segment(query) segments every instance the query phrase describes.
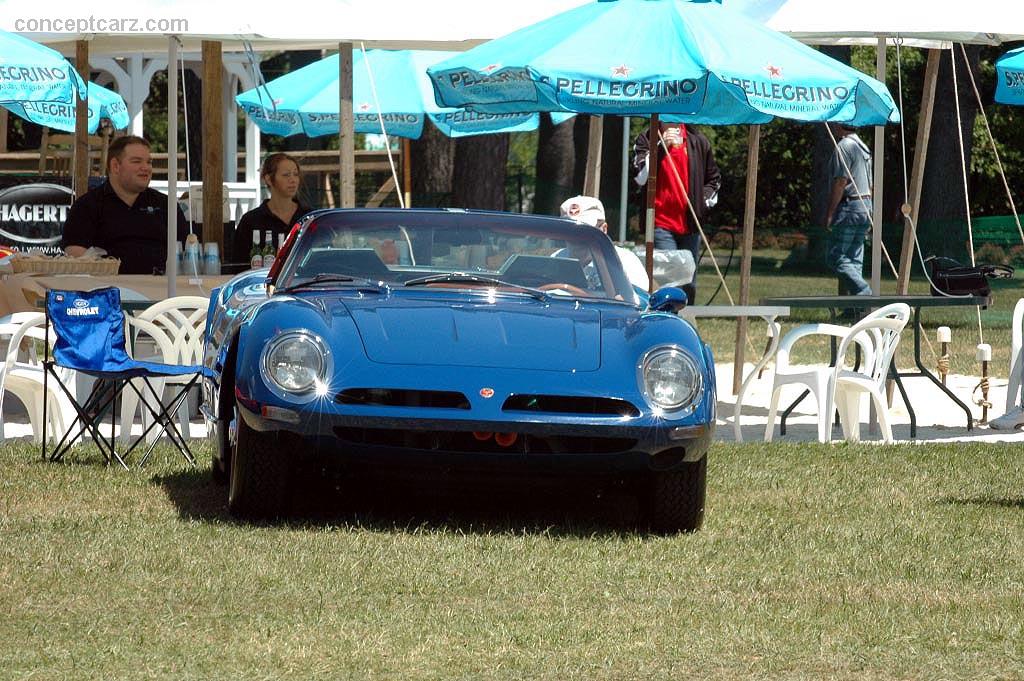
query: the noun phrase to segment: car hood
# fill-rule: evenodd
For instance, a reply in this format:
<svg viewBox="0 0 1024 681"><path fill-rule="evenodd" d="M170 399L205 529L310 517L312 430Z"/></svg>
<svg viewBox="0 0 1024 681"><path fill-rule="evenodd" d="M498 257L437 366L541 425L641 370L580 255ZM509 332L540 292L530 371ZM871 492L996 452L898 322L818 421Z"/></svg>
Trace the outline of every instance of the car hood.
<svg viewBox="0 0 1024 681"><path fill-rule="evenodd" d="M601 344L601 311L565 301L545 302L530 300L506 299L454 302L450 299L378 297L340 298L334 302L346 308L360 334L366 355L371 361L386 364L412 364L460 367L509 368L527 367L553 371L595 371L600 367Z"/></svg>

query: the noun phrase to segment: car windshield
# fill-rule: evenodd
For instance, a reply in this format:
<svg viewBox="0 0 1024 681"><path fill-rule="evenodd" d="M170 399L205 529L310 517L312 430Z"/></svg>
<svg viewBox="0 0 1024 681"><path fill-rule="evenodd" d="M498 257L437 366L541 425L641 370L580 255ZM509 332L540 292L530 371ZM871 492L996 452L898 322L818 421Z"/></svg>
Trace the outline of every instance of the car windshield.
<svg viewBox="0 0 1024 681"><path fill-rule="evenodd" d="M379 210L326 213L316 218L303 229L278 278L277 288L284 290L307 286L340 288L380 281L393 288L414 287L420 290L443 289L492 289L537 297L537 290L551 295L635 302L634 294L610 240L600 231L562 220L536 216L452 211L409 211Z"/></svg>

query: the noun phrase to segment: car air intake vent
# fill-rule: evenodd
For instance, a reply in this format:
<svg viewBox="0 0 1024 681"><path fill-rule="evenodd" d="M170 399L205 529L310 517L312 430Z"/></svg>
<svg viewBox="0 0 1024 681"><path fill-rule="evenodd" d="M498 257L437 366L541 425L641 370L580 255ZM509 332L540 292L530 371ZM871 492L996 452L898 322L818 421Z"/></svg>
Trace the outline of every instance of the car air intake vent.
<svg viewBox="0 0 1024 681"><path fill-rule="evenodd" d="M470 410L470 405L465 395L460 392L379 388L351 388L343 391L337 395L336 401L341 404L373 406L414 407L458 409Z"/></svg>
<svg viewBox="0 0 1024 681"><path fill-rule="evenodd" d="M600 416L609 416L618 417L639 415L639 410L633 405L625 400L614 398L524 394L510 396L503 405L503 411Z"/></svg>

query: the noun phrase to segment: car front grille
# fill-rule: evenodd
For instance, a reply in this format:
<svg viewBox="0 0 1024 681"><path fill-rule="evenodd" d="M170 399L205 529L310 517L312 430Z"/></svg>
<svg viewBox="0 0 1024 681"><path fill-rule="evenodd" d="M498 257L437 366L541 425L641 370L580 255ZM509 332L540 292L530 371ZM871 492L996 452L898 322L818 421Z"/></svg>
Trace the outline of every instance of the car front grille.
<svg viewBox="0 0 1024 681"><path fill-rule="evenodd" d="M639 410L628 401L616 398L524 394L510 396L503 405L503 411L510 412L544 413L568 415L623 417L634 417L639 415Z"/></svg>
<svg viewBox="0 0 1024 681"><path fill-rule="evenodd" d="M351 388L343 391L335 397L337 403L349 405L440 408L469 410L470 406L469 401L462 392L381 388Z"/></svg>

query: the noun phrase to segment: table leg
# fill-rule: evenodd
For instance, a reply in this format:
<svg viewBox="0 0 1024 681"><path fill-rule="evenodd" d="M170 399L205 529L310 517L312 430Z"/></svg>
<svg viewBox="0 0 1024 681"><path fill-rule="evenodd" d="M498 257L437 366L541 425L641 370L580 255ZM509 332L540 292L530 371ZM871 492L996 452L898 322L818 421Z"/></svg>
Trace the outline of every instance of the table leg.
<svg viewBox="0 0 1024 681"><path fill-rule="evenodd" d="M760 372L774 355L780 342L781 328L776 322L775 317L763 318L767 323L771 334L768 345L763 355L744 380L737 395L734 410L734 435L737 442L743 442L740 421L744 396L748 388L754 379L760 376Z"/></svg>
<svg viewBox="0 0 1024 681"><path fill-rule="evenodd" d="M973 416L968 406L963 402L946 386L932 373L924 366L921 357L921 346L920 335L921 331L920 316L920 308L915 308L914 350L915 364L919 372L916 376L926 377L965 412L967 420L967 430L973 430ZM912 417L912 431L915 424ZM905 374L903 376L914 376Z"/></svg>

